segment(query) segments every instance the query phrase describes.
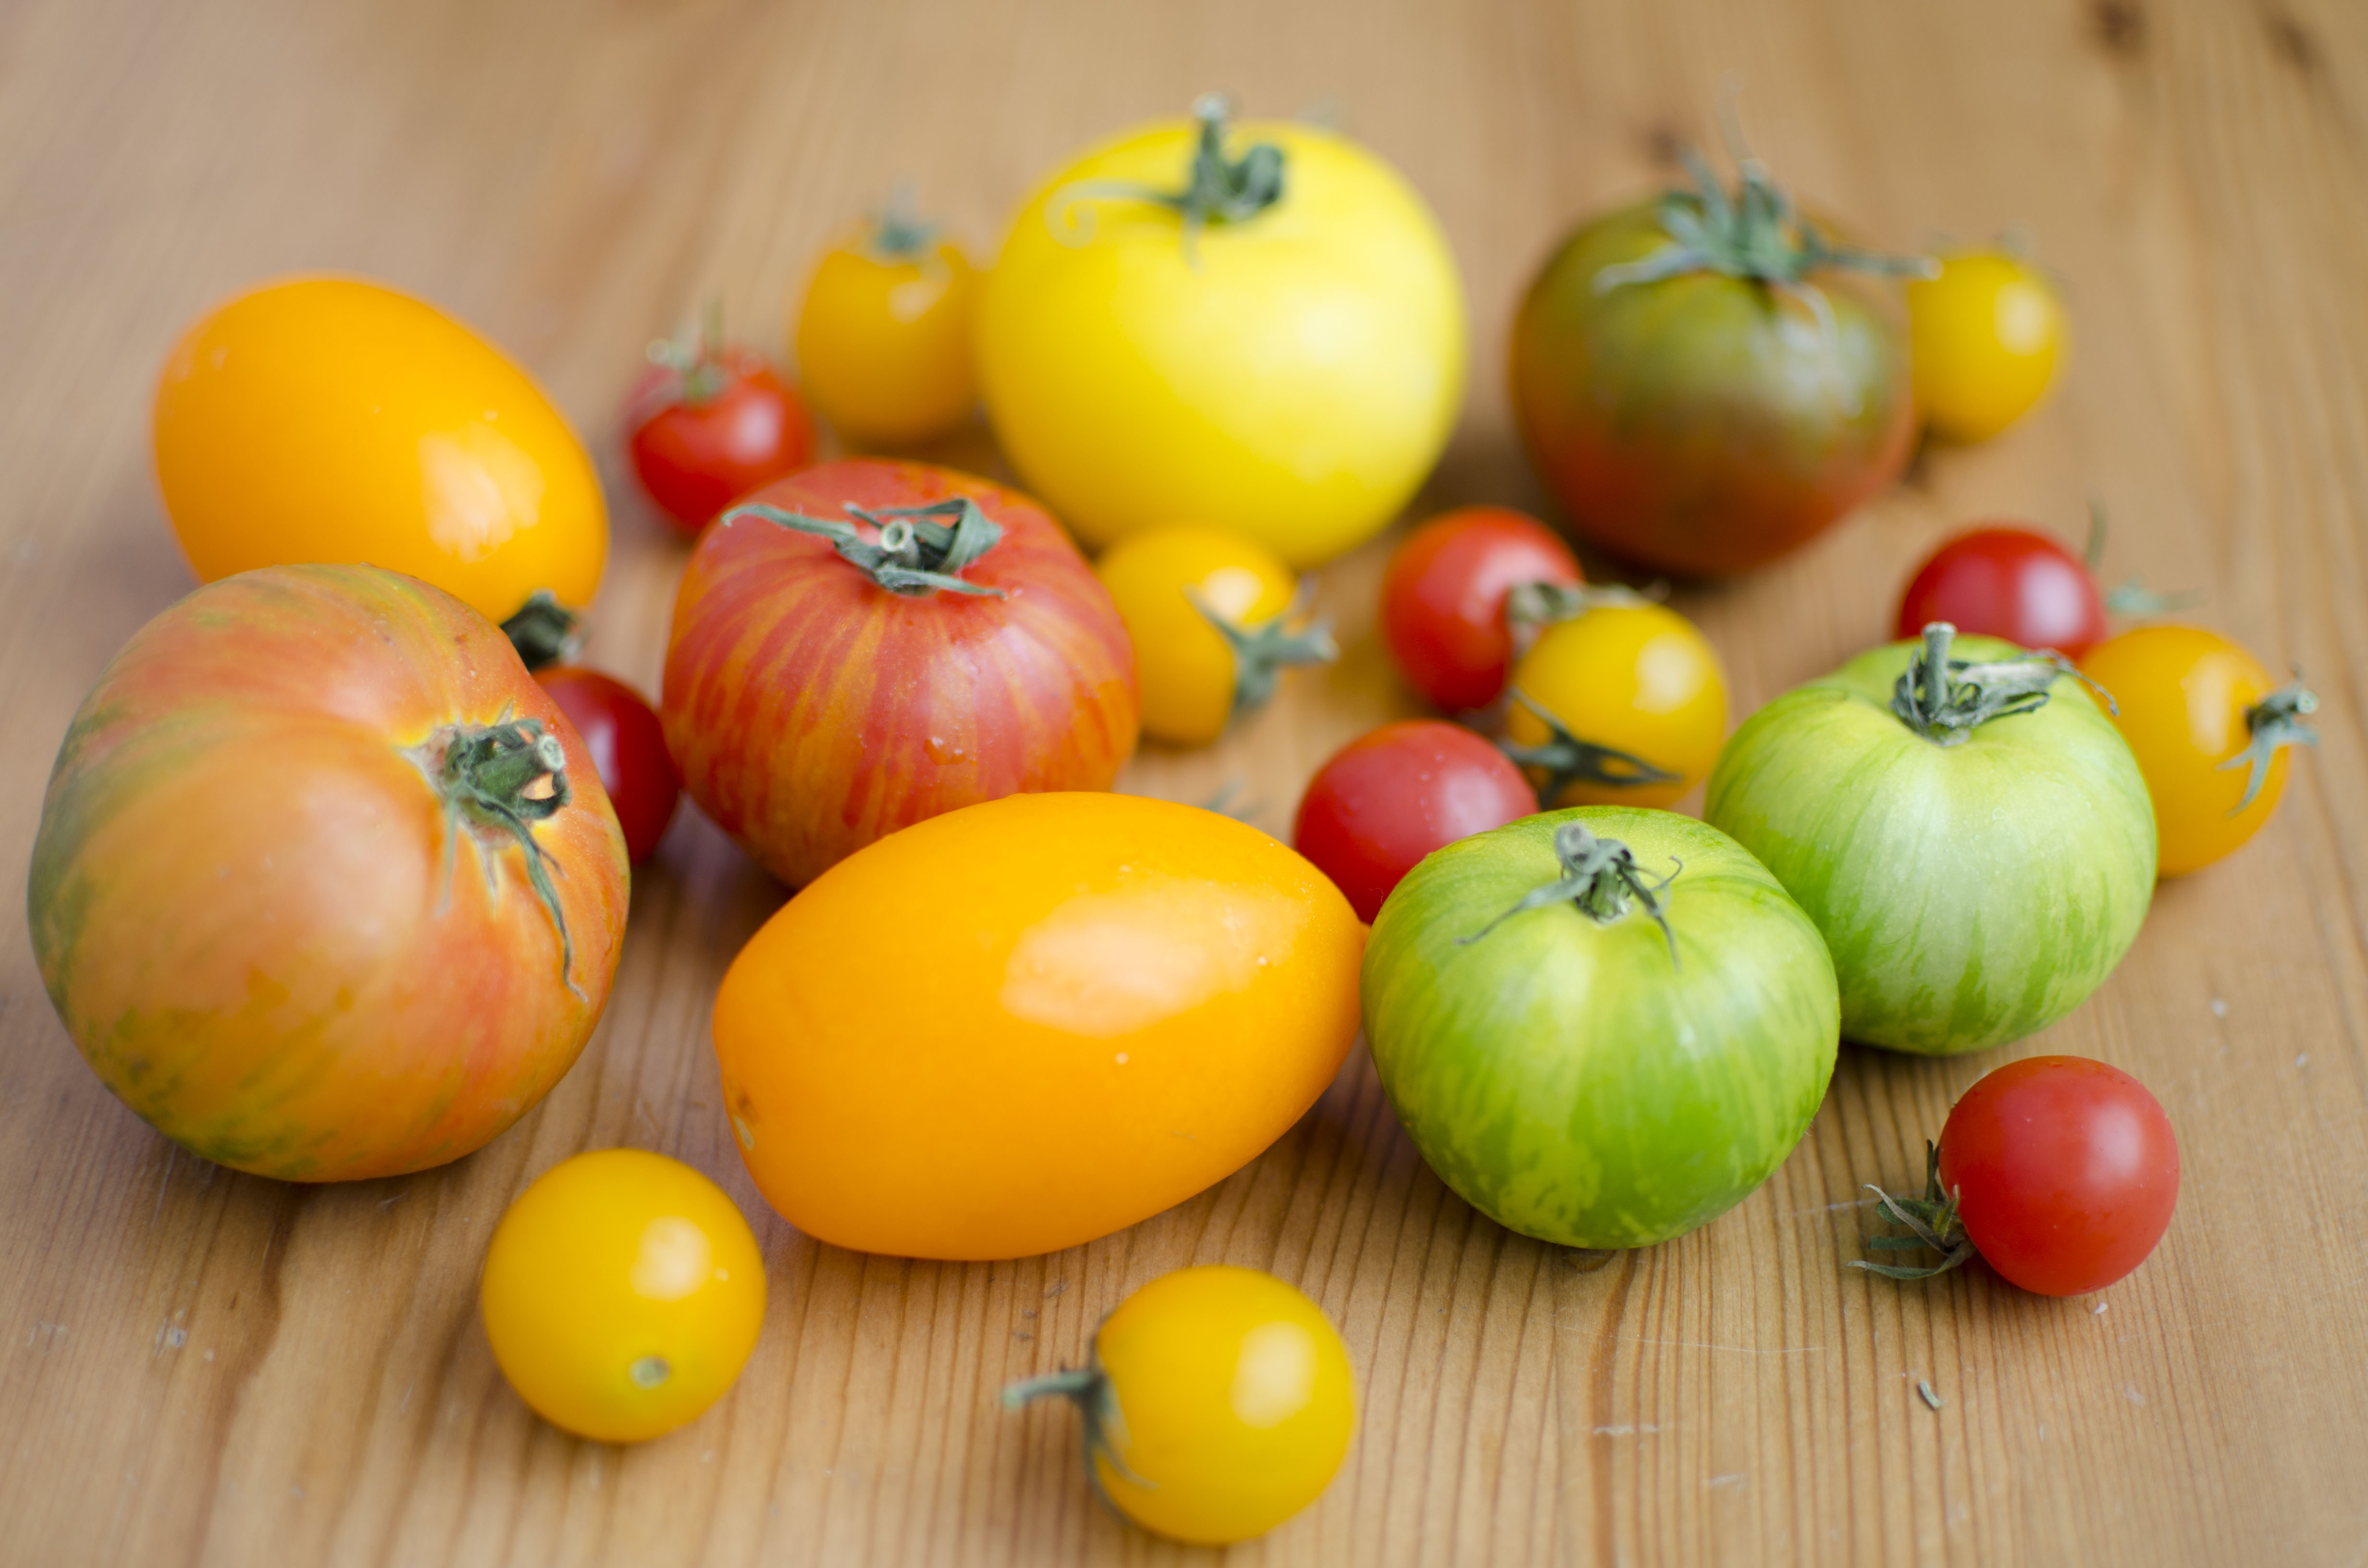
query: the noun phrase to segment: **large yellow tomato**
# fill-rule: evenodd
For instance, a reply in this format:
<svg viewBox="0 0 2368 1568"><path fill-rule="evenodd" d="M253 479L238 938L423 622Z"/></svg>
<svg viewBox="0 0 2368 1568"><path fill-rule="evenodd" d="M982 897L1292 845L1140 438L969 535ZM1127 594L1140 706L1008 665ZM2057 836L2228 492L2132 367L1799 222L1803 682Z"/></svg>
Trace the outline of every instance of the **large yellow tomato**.
<svg viewBox="0 0 2368 1568"><path fill-rule="evenodd" d="M218 308L186 331L165 365L154 408L154 457L166 511L194 570L204 582L268 564L365 562L418 577L447 590L497 623L512 617L539 588L573 608L587 604L600 582L608 543L606 511L592 463L566 423L526 373L469 329L420 301L359 278L307 278L262 286Z"/></svg>
<svg viewBox="0 0 2368 1568"><path fill-rule="evenodd" d="M2065 314L2059 299L2044 273L2024 260L2000 252L1971 252L1945 256L1938 278L1910 281L1907 287L1911 325L1911 359L1916 401L1921 416L1935 434L1947 440L1971 443L1991 437L2019 419L2041 400L2054 377L2065 334Z"/></svg>
<svg viewBox="0 0 2368 1568"><path fill-rule="evenodd" d="M837 863L780 910L742 950L724 978L712 1016L725 1104L750 1174L769 1201L803 1233L855 1250L946 1259L1003 1259L1078 1245L1148 1217L1224 1178L1263 1151L1310 1107L1336 1074L1358 1028L1361 929L1346 900L1315 867L1264 833L1208 811L1140 797L1074 793L1013 796L939 815L887 836Z"/></svg>
<svg viewBox="0 0 2368 1568"><path fill-rule="evenodd" d="M1643 602L1599 606L1548 628L1517 665L1508 685L1516 695L1507 724L1516 760L1531 765L1545 807L1587 804L1668 805L1706 776L1721 749L1727 716L1725 681L1713 649L1693 624L1664 606Z"/></svg>
<svg viewBox="0 0 2368 1568"><path fill-rule="evenodd" d="M894 210L825 253L794 311L793 352L806 392L842 437L861 446L894 448L923 442L953 429L968 416L977 398L972 341L978 278L962 249L908 215Z"/></svg>
<svg viewBox="0 0 2368 1568"><path fill-rule="evenodd" d="M1262 542L1298 569L1319 563L1377 532L1409 498L1435 462L1457 417L1466 337L1460 280L1436 221L1399 175L1344 135L1309 124L1256 121L1225 131L1222 101L1202 99L1194 120L1162 121L1104 144L1045 181L1017 215L983 295L978 337L982 386L996 432L1023 479L1090 546L1181 521L1222 527Z"/></svg>

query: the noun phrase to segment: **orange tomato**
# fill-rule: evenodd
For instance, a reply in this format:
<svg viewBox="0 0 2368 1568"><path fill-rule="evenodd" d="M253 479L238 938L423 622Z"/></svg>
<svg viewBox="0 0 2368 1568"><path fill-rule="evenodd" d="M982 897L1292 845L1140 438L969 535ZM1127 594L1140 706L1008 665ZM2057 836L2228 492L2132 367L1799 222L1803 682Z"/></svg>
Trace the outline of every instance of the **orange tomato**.
<svg viewBox="0 0 2368 1568"><path fill-rule="evenodd" d="M938 816L892 835L840 862L780 910L744 949L723 980L712 1022L726 1106L747 1167L768 1201L803 1233L857 1250L944 1259L999 1259L1073 1247L1154 1215L1230 1175L1263 1151L1308 1108L1335 1075L1358 1029L1362 929L1344 898L1314 866L1264 833L1211 812L1139 797L1076 793L1014 796Z"/></svg>

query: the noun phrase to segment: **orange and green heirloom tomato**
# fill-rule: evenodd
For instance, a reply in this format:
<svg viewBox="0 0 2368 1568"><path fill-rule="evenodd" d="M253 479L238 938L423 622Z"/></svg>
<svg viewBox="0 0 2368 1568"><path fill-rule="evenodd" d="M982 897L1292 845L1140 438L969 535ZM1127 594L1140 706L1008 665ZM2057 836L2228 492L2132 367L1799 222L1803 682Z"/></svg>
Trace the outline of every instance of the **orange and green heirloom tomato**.
<svg viewBox="0 0 2368 1568"><path fill-rule="evenodd" d="M1550 625L1518 664L1508 684L1514 697L1507 722L1507 754L1531 769L1543 805L1614 804L1666 807L1702 779L1717 758L1727 718L1725 687L1715 654L1696 627L1670 608L1639 599L1632 603L1596 604L1575 619Z"/></svg>
<svg viewBox="0 0 2368 1568"><path fill-rule="evenodd" d="M368 566L304 565L245 572L192 593L133 635L86 697L58 754L33 851L28 899L34 951L59 1017L103 1084L158 1130L198 1155L252 1174L301 1181L359 1179L420 1170L468 1154L511 1125L567 1071L599 1018L614 974L627 904L626 846L589 754L495 626L440 589Z"/></svg>
<svg viewBox="0 0 2368 1568"><path fill-rule="evenodd" d="M154 450L165 506L193 569L206 582L266 564L365 562L434 583L497 623L515 616L538 589L579 610L599 585L609 540L605 506L593 467L577 437L529 376L484 339L424 301L359 278L302 278L258 287L216 309L187 330L169 356L154 401Z"/></svg>
<svg viewBox="0 0 2368 1568"><path fill-rule="evenodd" d="M2167 878L2192 871L2221 858L2248 841L2270 819L2286 779L2289 744L2316 744L2317 733L2301 722L2317 702L2299 683L2278 687L2267 671L2243 649L2214 633L2188 626L2157 625L2133 630L2100 643L2080 660L2080 671L2112 696L2114 722L2135 758L2153 804L2158 835L2158 874Z"/></svg>
<svg viewBox="0 0 2368 1568"><path fill-rule="evenodd" d="M950 812L894 833L840 862L776 913L742 950L725 976L712 1015L725 1106L749 1172L771 1205L806 1234L855 1250L939 1259L1003 1259L1073 1247L1147 1218L1230 1176L1278 1139L1330 1084L1356 1033L1362 929L1344 897L1314 866L1264 833L1209 811L1136 796L1025 793Z"/></svg>
<svg viewBox="0 0 2368 1568"><path fill-rule="evenodd" d="M576 1154L542 1175L514 1201L495 1232L485 1260L481 1306L488 1340L504 1374L525 1402L552 1425L599 1442L641 1442L678 1427L703 1413L736 1380L758 1336L768 1296L762 1257L746 1221L730 1198L697 1169L664 1156L631 1148Z"/></svg>
<svg viewBox="0 0 2368 1568"><path fill-rule="evenodd" d="M960 426L978 400L971 339L978 277L962 250L893 200L887 210L859 233L825 253L800 301L792 301L795 328L792 347L806 392L844 437L861 446L896 448L925 442Z"/></svg>

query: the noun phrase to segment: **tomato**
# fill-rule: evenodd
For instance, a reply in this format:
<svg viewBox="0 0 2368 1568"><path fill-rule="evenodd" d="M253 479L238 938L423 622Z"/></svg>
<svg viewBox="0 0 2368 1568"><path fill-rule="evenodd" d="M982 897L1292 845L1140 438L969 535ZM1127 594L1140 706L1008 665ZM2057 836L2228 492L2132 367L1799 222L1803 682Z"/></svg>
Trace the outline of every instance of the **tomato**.
<svg viewBox="0 0 2368 1568"><path fill-rule="evenodd" d="M1432 518L1410 533L1391 557L1383 589L1381 618L1383 637L1400 670L1428 700L1451 711L1485 709L1501 694L1514 647L1506 608L1509 590L1531 582L1577 586L1583 575L1566 546L1542 524L1520 512L1494 506L1466 506Z"/></svg>
<svg viewBox="0 0 2368 1568"><path fill-rule="evenodd" d="M1756 859L1712 827L1663 811L1593 806L1537 815L1445 846L1400 882L1375 921L1363 968L1364 1018L1372 1058L1391 1103L1429 1165L1460 1196L1507 1228L1560 1245L1618 1249L1656 1244L1704 1224L1751 1193L1799 1142L1822 1098L1838 1054L1836 976L1816 930Z"/></svg>
<svg viewBox="0 0 2368 1568"><path fill-rule="evenodd" d="M1234 1173L1289 1129L1331 1081L1355 1035L1360 927L1344 898L1312 865L1262 833L1214 812L1144 798L1081 793L1018 795L929 819L854 854L782 907L742 950L726 975L712 1015L725 1102L752 1176L768 1199L802 1233L856 1250L931 1258L996 1260L1076 1246L1153 1215Z"/></svg>
<svg viewBox="0 0 2368 1568"><path fill-rule="evenodd" d="M1247 540L1210 528L1169 528L1134 535L1111 547L1095 567L1125 624L1138 660L1145 733L1179 745L1213 742L1231 721L1254 711L1270 699L1286 666L1329 662L1338 654L1326 624L1318 621L1292 631L1288 623L1298 588L1289 568L1270 551Z"/></svg>
<svg viewBox="0 0 2368 1568"><path fill-rule="evenodd" d="M826 418L848 440L868 446L907 447L949 433L968 418L977 396L971 339L979 280L963 250L893 201L888 210L860 233L826 250L791 313L795 324L792 348L808 391Z"/></svg>
<svg viewBox="0 0 2368 1568"><path fill-rule="evenodd" d="M462 324L413 298L358 278L303 278L259 287L215 310L186 331L167 359L154 406L154 455L165 508L183 549L202 582L274 563L366 562L434 583L497 623L514 615L538 588L575 608L589 603L600 581L609 541L605 506L591 461L563 417L521 369Z"/></svg>
<svg viewBox="0 0 2368 1568"><path fill-rule="evenodd" d="M1156 122L1107 142L1048 178L1018 212L981 299L978 337L980 381L996 431L1019 474L1091 548L1185 520L1217 523L1265 546L1298 570L1314 566L1377 533L1409 500L1440 454L1459 412L1466 343L1461 282L1437 222L1398 174L1342 134L1307 122L1253 121L1228 130L1223 98L1201 98L1191 120Z"/></svg>
<svg viewBox="0 0 2368 1568"><path fill-rule="evenodd" d="M1513 407L1532 461L1580 534L1611 552L1660 570L1699 576L1740 573L1784 554L1887 486L1905 467L1914 432L1906 344L1887 303L1850 272L1912 266L1836 246L1748 162L1740 191L1730 198L1698 164L1698 186L1601 215L1572 233L1549 259L1517 310L1510 351Z"/></svg>
<svg viewBox="0 0 2368 1568"><path fill-rule="evenodd" d="M1224 1545L1263 1535L1320 1496L1345 1457L1355 1429L1355 1377L1345 1345L1320 1308L1294 1287L1262 1272L1228 1266L1205 1266L1171 1272L1133 1292L1098 1328L1088 1368L1014 1383L1004 1392L1007 1406L1057 1393L1075 1402L1083 1419L1088 1470L1101 1494L1126 1517L1148 1530L1191 1544Z"/></svg>
<svg viewBox="0 0 2368 1568"><path fill-rule="evenodd" d="M495 1359L518 1395L544 1419L575 1435L603 1442L638 1442L669 1432L702 1414L736 1380L758 1336L767 1298L763 1260L749 1227L732 1199L699 1171L672 1159L631 1148L579 1153L544 1173L512 1204L495 1230L486 1256L482 1290L482 1314Z"/></svg>
<svg viewBox="0 0 2368 1568"><path fill-rule="evenodd" d="M2158 871L2163 876L2180 876L2212 863L2243 845L2271 818L2283 790L2290 744L2316 744L2317 734L2301 721L2317 708L2317 699L2298 683L2278 688L2268 672L2242 648L2214 633L2187 626L2167 625L2135 629L2098 646L2082 660L2082 671L2113 699L2113 722L2130 745L2152 801L2158 835Z"/></svg>
<svg viewBox="0 0 2368 1568"><path fill-rule="evenodd" d="M658 716L632 687L593 669L569 665L537 669L535 677L579 734L618 818L631 862L638 864L655 852L675 812L680 790Z"/></svg>
<svg viewBox="0 0 2368 1568"><path fill-rule="evenodd" d="M708 331L693 342L660 342L651 347L652 365L630 398L628 452L643 491L680 533L694 535L726 506L763 484L810 464L815 454L815 431L803 404L758 353L723 342L720 322L712 318Z"/></svg>
<svg viewBox="0 0 2368 1568"><path fill-rule="evenodd" d="M1445 845L1535 812L1536 796L1520 772L1489 742L1456 725L1433 719L1387 724L1352 742L1327 760L1309 783L1299 806L1294 830L1294 846L1340 888L1361 920L1371 923L1392 889L1424 857Z"/></svg>
<svg viewBox="0 0 2368 1568"><path fill-rule="evenodd" d="M1726 728L1725 684L1714 653L1697 629L1671 609L1640 601L1600 605L1547 629L1517 666L1511 683L1517 699L1507 719L1508 754L1528 766L1545 804L1615 803L1656 806L1678 801L1710 771Z"/></svg>
<svg viewBox="0 0 2368 1568"><path fill-rule="evenodd" d="M357 1180L423 1169L466 1155L510 1126L567 1071L598 1022L614 975L628 899L625 845L584 745L493 625L438 588L369 566L260 568L197 590L151 621L120 651L84 701L60 751L44 802L27 899L37 960L60 1017L102 1083L160 1131L199 1156L253 1174L298 1181Z"/></svg>
<svg viewBox="0 0 2368 1568"><path fill-rule="evenodd" d="M668 746L692 800L768 870L794 888L881 835L946 811L1016 792L1107 789L1134 745L1139 720L1133 652L1110 597L1054 521L1028 498L982 480L928 465L852 459L810 470L763 489L700 537L677 592L660 707Z"/></svg>
<svg viewBox="0 0 2368 1568"><path fill-rule="evenodd" d="M1951 1054L2006 1043L2065 1017L2100 985L2134 940L2149 903L2156 867L2153 815L2131 750L2056 661L1936 623L1921 642L1879 647L1768 704L1743 725L1723 751L1709 780L1704 816L1761 858L1824 934L1839 977L1844 1036L1864 1043L1926 1054Z"/></svg>
<svg viewBox="0 0 2368 1568"><path fill-rule="evenodd" d="M1896 615L1896 638L1916 639L1925 625L1944 620L1966 633L1999 638L2026 648L2053 649L2076 661L2109 634L2106 602L2083 559L2044 534L2011 525L1990 525L1952 538L1927 559L1905 589Z"/></svg>
<svg viewBox="0 0 2368 1568"><path fill-rule="evenodd" d="M1915 401L1927 426L1941 438L1963 443L1988 439L2021 417L2042 399L2054 377L2066 328L2063 308L2044 273L2025 260L2005 253L1975 251L1944 256L1937 277L1911 281L1907 287Z"/></svg>
<svg viewBox="0 0 2368 1568"><path fill-rule="evenodd" d="M1857 1266L1897 1278L1925 1278L1958 1266L1977 1253L2009 1281L2034 1293L2061 1297L2098 1290L2125 1277L2150 1255L2165 1233L2176 1205L2180 1163L2175 1134L2158 1102L2135 1078L2103 1062L2071 1056L2044 1056L2011 1062L1976 1082L1952 1109L1931 1164L1924 1199L1882 1198L1885 1217L1908 1227L1911 1236L1871 1238L1876 1250L1932 1248L1945 1255L1938 1265L1912 1268L1861 1261Z"/></svg>

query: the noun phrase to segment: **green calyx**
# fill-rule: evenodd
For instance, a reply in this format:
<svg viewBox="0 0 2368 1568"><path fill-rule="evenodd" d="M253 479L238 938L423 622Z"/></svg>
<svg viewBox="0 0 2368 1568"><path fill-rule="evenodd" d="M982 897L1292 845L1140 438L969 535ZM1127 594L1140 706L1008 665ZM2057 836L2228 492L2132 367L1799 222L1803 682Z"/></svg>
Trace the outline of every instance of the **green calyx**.
<svg viewBox="0 0 2368 1568"><path fill-rule="evenodd" d="M1133 1485L1152 1490L1156 1484L1138 1476L1127 1466L1110 1441L1111 1433L1124 1429L1113 1388L1097 1362L1086 1368L1058 1371L1006 1385L1000 1397L1007 1409L1015 1411L1038 1399L1055 1396L1069 1399L1081 1415L1081 1439L1085 1469L1098 1492L1102 1490L1097 1459L1108 1460L1113 1471Z"/></svg>
<svg viewBox="0 0 2368 1568"><path fill-rule="evenodd" d="M1955 629L1947 622L1930 622L1924 628L1921 643L1896 685L1891 709L1915 733L1941 746L1960 745L1982 722L2033 711L2046 704L2054 680L2060 675L2070 675L2103 696L2109 709L2115 710L2112 698L2061 654L2047 649L1984 664L1948 657Z"/></svg>
<svg viewBox="0 0 2368 1568"><path fill-rule="evenodd" d="M1260 708L1273 696L1285 667L1327 664L1338 657L1338 649L1325 620L1315 620L1295 632L1286 629L1293 609L1249 627L1231 620L1210 605L1196 587L1186 586L1184 593L1196 610L1224 639L1234 656L1235 675L1231 719L1238 719Z"/></svg>
<svg viewBox="0 0 2368 1568"><path fill-rule="evenodd" d="M1546 725L1551 738L1541 745L1523 745L1506 739L1498 743L1501 752L1519 766L1542 769L1547 777L1539 792L1542 804L1551 807L1571 785L1583 782L1622 788L1676 781L1679 777L1631 754L1577 737L1559 718L1516 687L1508 689L1509 698Z"/></svg>
<svg viewBox="0 0 2368 1568"><path fill-rule="evenodd" d="M1666 585L1656 585L1654 591L1642 593L1622 585L1595 585L1545 581L1515 584L1507 593L1502 615L1518 648L1525 646L1549 627L1579 618L1597 608L1635 608L1656 602L1655 594L1665 592Z"/></svg>
<svg viewBox="0 0 2368 1568"><path fill-rule="evenodd" d="M1867 1186L1888 1218L1912 1233L1906 1235L1879 1235L1866 1238L1867 1248L1884 1251L1930 1250L1943 1255L1940 1263L1923 1267L1893 1265L1865 1260L1848 1260L1846 1265L1899 1280L1926 1279L1959 1267L1976 1255L1963 1227L1957 1192L1943 1193L1939 1180L1937 1146L1928 1141L1928 1182L1923 1199L1897 1198L1871 1184Z"/></svg>
<svg viewBox="0 0 2368 1568"><path fill-rule="evenodd" d="M924 506L865 509L848 502L844 507L850 517L876 530L877 539L866 539L852 523L815 517L761 504L739 505L722 515L721 527L743 518L757 518L831 541L840 556L867 573L879 586L905 597L923 597L939 590L983 597L1005 597L1005 589L966 582L959 574L998 544L1004 532L970 497L958 497Z"/></svg>
<svg viewBox="0 0 2368 1568"><path fill-rule="evenodd" d="M1583 823L1575 820L1565 823L1556 830L1553 845L1564 874L1554 881L1534 888L1518 903L1473 936L1457 939L1462 946L1475 943L1518 915L1567 902L1599 926L1614 924L1638 906L1661 928L1674 966L1679 962L1674 935L1666 915L1666 892L1683 866L1673 858L1673 870L1655 882L1646 879L1625 843L1594 835Z"/></svg>
<svg viewBox="0 0 2368 1568"><path fill-rule="evenodd" d="M648 360L671 371L674 401L697 407L714 400L727 386L730 373L724 362L725 344L723 333L721 300L709 301L700 330L686 329L674 337L655 340L646 349Z"/></svg>
<svg viewBox="0 0 2368 1568"><path fill-rule="evenodd" d="M580 617L559 603L550 589L535 589L519 609L500 625L529 672L573 658L580 645Z"/></svg>
<svg viewBox="0 0 2368 1568"><path fill-rule="evenodd" d="M2272 692L2245 711L2249 740L2245 749L2217 766L2223 771L2247 766L2250 769L2240 802L2227 815L2237 816L2252 804L2263 786L2271 762L2280 748L2292 744L2317 745L2319 734L2302 720L2316 710L2318 699L2297 680Z"/></svg>
<svg viewBox="0 0 2368 1568"><path fill-rule="evenodd" d="M940 225L924 220L916 210L914 186L910 180L900 180L894 186L884 205L874 215L862 249L873 260L889 266L919 261L931 253Z"/></svg>
<svg viewBox="0 0 2368 1568"><path fill-rule="evenodd" d="M497 891L495 854L510 841L521 851L529 882L552 921L561 943L563 981L579 999L584 994L574 982L572 940L550 871L552 858L534 837L531 824L557 814L572 799L564 744L537 720L505 716L492 725L445 725L407 753L438 793L445 822L445 880L448 892L460 835L464 830L475 838L489 893ZM548 790L531 792L547 779Z"/></svg>
<svg viewBox="0 0 2368 1568"><path fill-rule="evenodd" d="M1238 159L1228 159L1224 151L1225 126L1234 106L1224 94L1206 94L1195 100L1190 112L1199 123L1198 141L1182 187L1170 190L1127 179L1077 181L1055 193L1045 204L1045 222L1056 241L1081 245L1092 238L1091 209L1082 222L1075 216L1080 203L1099 199L1137 201L1167 208L1180 215L1186 256L1194 256L1197 235L1205 226L1246 222L1282 199L1285 190L1285 154L1281 147L1269 142L1252 143Z"/></svg>

